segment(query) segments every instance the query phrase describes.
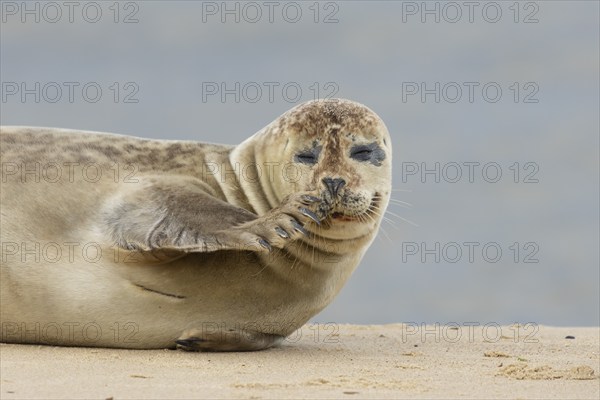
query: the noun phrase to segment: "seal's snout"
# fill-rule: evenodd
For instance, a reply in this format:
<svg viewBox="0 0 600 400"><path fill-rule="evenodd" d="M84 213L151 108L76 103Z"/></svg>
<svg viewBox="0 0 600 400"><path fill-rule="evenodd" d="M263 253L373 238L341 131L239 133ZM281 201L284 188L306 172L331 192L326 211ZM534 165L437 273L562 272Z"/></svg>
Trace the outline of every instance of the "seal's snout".
<svg viewBox="0 0 600 400"><path fill-rule="evenodd" d="M336 178L334 179L326 177L328 178L323 178L323 182L327 188L327 189L333 198L337 198L339 190L346 184L345 180L341 178Z"/></svg>

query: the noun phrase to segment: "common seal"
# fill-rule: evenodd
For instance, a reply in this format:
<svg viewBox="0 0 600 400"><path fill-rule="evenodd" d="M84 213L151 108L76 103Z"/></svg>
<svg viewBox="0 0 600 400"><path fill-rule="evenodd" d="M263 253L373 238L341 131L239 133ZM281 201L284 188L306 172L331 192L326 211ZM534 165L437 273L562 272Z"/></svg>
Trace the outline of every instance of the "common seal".
<svg viewBox="0 0 600 400"><path fill-rule="evenodd" d="M236 147L187 141L154 140L111 134L49 128L3 127L0 135L2 169L1 200L1 304L2 342L148 349L180 347L189 350L233 351L265 349L280 342L331 302L354 270L375 237L391 193L391 139L383 121L367 107L346 99L314 100L294 107Z"/></svg>

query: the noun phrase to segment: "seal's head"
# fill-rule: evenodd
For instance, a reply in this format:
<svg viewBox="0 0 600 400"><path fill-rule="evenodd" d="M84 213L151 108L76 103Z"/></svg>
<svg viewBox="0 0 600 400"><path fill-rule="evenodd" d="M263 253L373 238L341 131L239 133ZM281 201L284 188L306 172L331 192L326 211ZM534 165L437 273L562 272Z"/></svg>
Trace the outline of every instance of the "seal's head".
<svg viewBox="0 0 600 400"><path fill-rule="evenodd" d="M382 215L388 203L391 190L391 168L392 152L390 136L384 123L376 114L364 105L344 99L314 100L300 105L284 114L260 132L260 149L256 149L256 160L261 164L271 162L280 166L282 179L273 179L263 184L269 196L279 202L288 194L306 191L317 191L323 200L320 210L328 236L339 238L364 234L380 223ZM264 158L265 153L271 155L270 161Z"/></svg>

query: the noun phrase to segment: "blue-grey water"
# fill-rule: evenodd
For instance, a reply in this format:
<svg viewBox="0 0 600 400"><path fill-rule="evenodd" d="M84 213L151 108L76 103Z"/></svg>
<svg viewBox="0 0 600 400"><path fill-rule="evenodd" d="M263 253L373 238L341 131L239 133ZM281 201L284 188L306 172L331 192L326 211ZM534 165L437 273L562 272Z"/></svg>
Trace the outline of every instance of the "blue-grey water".
<svg viewBox="0 0 600 400"><path fill-rule="evenodd" d="M296 104L317 97L345 97L368 105L384 119L392 135L394 150L394 198L412 204L412 208L391 203L383 229L340 296L314 320L361 323L416 322L529 322L558 325L599 325L599 2L593 1L483 2L403 2L399 1L305 2L195 2L191 1L103 2L2 2L0 69L2 85L1 120L2 125L37 125L114 132L152 138L183 139L236 144Z"/></svg>

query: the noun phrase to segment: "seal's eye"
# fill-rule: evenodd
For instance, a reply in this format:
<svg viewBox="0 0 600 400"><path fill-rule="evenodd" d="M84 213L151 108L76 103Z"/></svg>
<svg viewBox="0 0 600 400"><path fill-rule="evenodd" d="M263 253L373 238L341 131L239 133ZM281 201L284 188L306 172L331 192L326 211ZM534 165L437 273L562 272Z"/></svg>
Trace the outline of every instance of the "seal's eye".
<svg viewBox="0 0 600 400"><path fill-rule="evenodd" d="M300 163L307 164L315 164L317 161L317 155L309 152L304 152L306 153L300 153L295 156L295 161Z"/></svg>
<svg viewBox="0 0 600 400"><path fill-rule="evenodd" d="M319 146L315 143L313 143L313 147L309 149L305 149L300 152L296 154L294 158L296 162L310 165L315 164L318 162L319 155L321 150L321 146Z"/></svg>
<svg viewBox="0 0 600 400"><path fill-rule="evenodd" d="M350 153L350 157L358 161L365 162L369 162L376 166L380 166L385 158L385 153L379 146L376 142L364 145L357 145L352 148Z"/></svg>
<svg viewBox="0 0 600 400"><path fill-rule="evenodd" d="M351 156L353 158L360 161L367 161L371 159L373 151L370 149L361 147L352 151Z"/></svg>

